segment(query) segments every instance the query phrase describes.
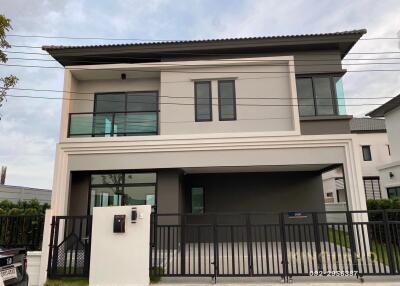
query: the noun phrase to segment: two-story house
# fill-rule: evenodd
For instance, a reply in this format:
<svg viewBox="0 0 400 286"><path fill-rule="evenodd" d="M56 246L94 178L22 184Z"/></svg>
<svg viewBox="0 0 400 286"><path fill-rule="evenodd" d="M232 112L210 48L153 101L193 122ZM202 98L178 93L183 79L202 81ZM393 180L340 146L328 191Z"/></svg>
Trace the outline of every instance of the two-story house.
<svg viewBox="0 0 400 286"><path fill-rule="evenodd" d="M292 274L309 276L310 270L331 269L340 245L342 262L349 269L358 269L356 251L361 258L360 266L369 254L368 228L356 223L367 223L366 204L360 161L361 156L359 143L350 128L351 115L346 114L342 78L346 73L341 61L366 31L356 30L334 33L288 36L87 46L48 46L43 48L65 68L64 92L61 119L60 141L57 147L52 203L52 228L45 227L44 238L50 237L49 260L42 259L52 277L59 275L88 276L91 234L91 214L116 210L94 207L152 205L154 221L147 258L150 262L149 268L165 275L175 276L262 275L289 278L289 264ZM362 212L343 213L339 225L328 225L325 210L322 173L341 168L346 209ZM335 233L348 233L350 245L337 244ZM325 262L321 261L323 249L332 244L336 245ZM287 262L292 246L301 250L295 261ZM268 213L274 215L252 220L249 214ZM311 267L298 269L301 257ZM106 222L107 234L113 231L111 220ZM262 262L274 268L254 268ZM310 247L314 255L302 251L302 247ZM123 208L133 212L128 215L134 219L136 215L131 207ZM115 230L121 221L114 217ZM167 213L163 221L157 219ZM232 217L223 221L227 213ZM370 273L368 266L363 273ZM258 250L265 252L258 256Z"/></svg>
<svg viewBox="0 0 400 286"><path fill-rule="evenodd" d="M159 213L192 213L258 211L324 210L324 195L321 173L341 166L345 178L346 200L351 211L365 209L365 199L357 149L350 131L350 116L345 114L342 76L347 73L340 62L366 30L355 31L307 35L151 43L86 46L47 46L42 48L65 67L64 93L61 126L54 176L52 210L54 215L87 215L97 206L150 204Z"/></svg>

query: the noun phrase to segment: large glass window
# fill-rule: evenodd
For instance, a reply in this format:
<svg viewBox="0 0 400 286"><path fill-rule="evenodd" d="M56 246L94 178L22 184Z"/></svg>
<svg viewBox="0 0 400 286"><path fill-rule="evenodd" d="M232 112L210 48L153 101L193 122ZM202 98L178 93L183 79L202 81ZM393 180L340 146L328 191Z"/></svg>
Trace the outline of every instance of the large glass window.
<svg viewBox="0 0 400 286"><path fill-rule="evenodd" d="M232 80L222 80L218 81L218 92L219 114L219 120L223 121L224 120L236 120L236 109L235 86L235 82Z"/></svg>
<svg viewBox="0 0 400 286"><path fill-rule="evenodd" d="M395 198L400 198L400 185L399 187L395 187L387 188L388 198L392 199Z"/></svg>
<svg viewBox="0 0 400 286"><path fill-rule="evenodd" d="M71 114L71 118L69 134L70 137L83 136L91 136L100 137L157 134L158 130L158 91L140 91L136 92L99 93L95 95L94 114Z"/></svg>
<svg viewBox="0 0 400 286"><path fill-rule="evenodd" d="M115 173L93 174L91 176L91 181L90 190L91 194L90 207L90 214L92 211L93 207L106 206L137 205L150 205L155 206L156 202L155 193L156 195L156 178L157 176L155 172L127 172L125 173Z"/></svg>
<svg viewBox="0 0 400 286"><path fill-rule="evenodd" d="M379 177L364 177L363 179L366 198L367 199L381 199L382 197L381 198L380 182Z"/></svg>
<svg viewBox="0 0 400 286"><path fill-rule="evenodd" d="M209 81L202 81L200 82L195 82L194 87L195 85L195 121L211 121L212 119L212 101L211 86L211 82Z"/></svg>
<svg viewBox="0 0 400 286"><path fill-rule="evenodd" d="M299 112L300 116L315 116L338 115L338 105L336 95L336 89L339 78L330 76L311 76L309 77L300 77L296 79L297 92L298 96Z"/></svg>

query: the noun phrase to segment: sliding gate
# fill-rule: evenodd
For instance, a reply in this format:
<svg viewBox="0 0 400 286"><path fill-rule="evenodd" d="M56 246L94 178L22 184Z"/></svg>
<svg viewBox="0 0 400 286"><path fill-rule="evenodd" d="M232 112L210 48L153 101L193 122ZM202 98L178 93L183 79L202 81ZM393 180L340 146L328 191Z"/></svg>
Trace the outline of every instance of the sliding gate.
<svg viewBox="0 0 400 286"><path fill-rule="evenodd" d="M200 215L188 214L152 214L150 265L151 274L155 276L207 276L211 277L238 276L274 276L281 277L286 281L293 276L351 276L358 277L366 275L400 275L400 247L399 212L383 211L372 211L370 212L306 212L282 213L236 214L204 214Z"/></svg>

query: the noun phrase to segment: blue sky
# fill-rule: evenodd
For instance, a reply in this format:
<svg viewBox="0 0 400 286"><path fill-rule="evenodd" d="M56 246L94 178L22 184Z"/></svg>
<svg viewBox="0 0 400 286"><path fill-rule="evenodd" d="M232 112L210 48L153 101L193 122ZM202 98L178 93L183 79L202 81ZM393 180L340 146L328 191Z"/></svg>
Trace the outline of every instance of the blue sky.
<svg viewBox="0 0 400 286"><path fill-rule="evenodd" d="M364 28L368 29L367 37L400 37L400 6L398 0L369 1L365 0L341 1L285 0L273 1L261 0L257 1L221 0L184 0L100 1L67 0L45 1L1 0L2 13L12 19L15 34L87 37L131 38L169 40L259 36L330 32ZM6 184L45 188L51 188L52 184L55 150L58 139L61 100L18 99L10 97L0 110L2 117L0 124L0 165L8 166ZM348 73L344 78L345 93L347 97L363 97L394 96L400 92L400 72L363 73ZM20 77L19 88L51 89L63 89L63 70L2 67L0 69L0 76L12 73ZM24 38L9 37L10 44L37 46L55 44L81 44L112 43L107 41ZM362 41L353 48L352 52L366 52L399 51L400 45L398 41ZM387 66L348 66L348 70L363 69L400 69L400 64ZM348 107L349 114L360 116L373 108L372 106ZM14 90L13 95L49 96L55 97L61 94L49 93L26 92ZM58 65L52 63L17 60L10 60L9 64ZM9 54L9 57L42 58L50 59L46 56L34 55ZM10 51L35 52L43 52L39 49L14 48ZM382 100L356 100L352 104L384 102ZM357 57L372 57L371 55Z"/></svg>

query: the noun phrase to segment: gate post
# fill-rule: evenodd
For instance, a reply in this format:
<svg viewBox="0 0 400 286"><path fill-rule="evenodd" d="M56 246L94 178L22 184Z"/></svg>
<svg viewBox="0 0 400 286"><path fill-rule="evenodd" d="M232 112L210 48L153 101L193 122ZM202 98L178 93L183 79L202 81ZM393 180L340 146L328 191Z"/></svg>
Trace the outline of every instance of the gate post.
<svg viewBox="0 0 400 286"><path fill-rule="evenodd" d="M348 229L349 238L352 264L353 266L353 271L357 271L358 273L358 263L356 255L357 252L356 247L355 239L354 234L354 230L353 228L354 226L352 218L352 214L350 211L346 211L346 217Z"/></svg>
<svg viewBox="0 0 400 286"><path fill-rule="evenodd" d="M389 267L390 274L395 274L396 270L395 271L396 264L393 254L394 252L392 244L391 234L389 226L388 217L387 213L385 209L383 209L383 219L385 236L388 259Z"/></svg>
<svg viewBox="0 0 400 286"><path fill-rule="evenodd" d="M52 218L50 234L50 243L48 247L49 247L48 263L47 270L48 275L51 275L52 273L52 266L51 268L53 256L54 240L54 234L56 223L55 216L52 217Z"/></svg>
<svg viewBox="0 0 400 286"><path fill-rule="evenodd" d="M322 256L320 235L318 225L318 218L317 213L313 212L312 215L313 226L314 234L315 245L317 258L317 265L318 271L322 271L323 270L322 263Z"/></svg>
<svg viewBox="0 0 400 286"><path fill-rule="evenodd" d="M57 269L58 263L57 264L58 256L58 245L59 229L60 223L59 217L55 217L55 230L53 244L52 263L51 267L50 272L51 275L55 274L53 270Z"/></svg>
<svg viewBox="0 0 400 286"><path fill-rule="evenodd" d="M280 213L279 216L279 225L280 229L281 245L282 260L283 274L283 278L285 282L288 282L289 275L288 270L288 261L287 250L286 237L284 219L284 213Z"/></svg>

